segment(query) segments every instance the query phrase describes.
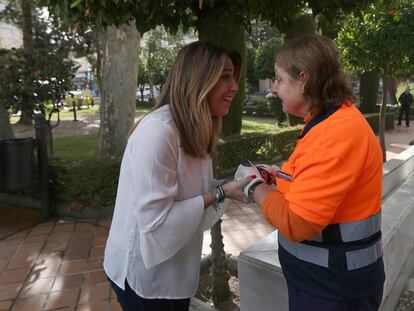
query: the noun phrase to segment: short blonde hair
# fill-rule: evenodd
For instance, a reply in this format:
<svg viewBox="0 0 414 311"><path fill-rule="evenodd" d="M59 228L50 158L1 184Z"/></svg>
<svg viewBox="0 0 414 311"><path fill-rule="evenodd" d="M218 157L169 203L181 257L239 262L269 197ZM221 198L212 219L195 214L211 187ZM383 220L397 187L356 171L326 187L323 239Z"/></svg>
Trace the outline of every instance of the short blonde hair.
<svg viewBox="0 0 414 311"><path fill-rule="evenodd" d="M234 67L234 74L237 82L240 76L241 64L241 55L237 52L224 49L215 45L210 42L202 42L198 41L190 44L181 49L171 69L161 92L156 108L168 104L178 130L183 148L186 153L196 157L203 157L207 154L214 154L218 138L221 128L221 117L216 117L211 115L207 99L210 92L219 80L223 70L226 57L228 57L232 60Z"/></svg>
<svg viewBox="0 0 414 311"><path fill-rule="evenodd" d="M307 78L304 90L304 95L309 101L311 105L310 110L313 112L320 112L330 107L337 107L346 101L353 101L355 96L340 63L338 49L336 45L330 38L319 35L307 35L290 39L277 51L276 58L276 64L284 69L295 80L299 79L300 73L304 72Z"/></svg>

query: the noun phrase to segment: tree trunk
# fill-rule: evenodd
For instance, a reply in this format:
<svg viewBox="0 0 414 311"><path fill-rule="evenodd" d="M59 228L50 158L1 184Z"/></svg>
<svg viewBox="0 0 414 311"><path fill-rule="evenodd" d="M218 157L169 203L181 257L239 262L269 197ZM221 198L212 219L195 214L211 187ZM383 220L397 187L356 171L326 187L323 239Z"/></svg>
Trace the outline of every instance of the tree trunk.
<svg viewBox="0 0 414 311"><path fill-rule="evenodd" d="M378 94L379 80L379 76L377 72L366 72L360 75L360 104L359 108L362 113L377 113L378 111L376 104L377 104Z"/></svg>
<svg viewBox="0 0 414 311"><path fill-rule="evenodd" d="M230 275L224 250L223 237L221 231L221 218L211 229L211 247L212 251L211 258L211 262L212 286L212 297L215 307L219 310L233 310L235 306L232 300L233 296L230 290L228 282Z"/></svg>
<svg viewBox="0 0 414 311"><path fill-rule="evenodd" d="M291 26L289 30L285 33L285 42L291 39L299 36L306 35L316 34L316 29L314 17L310 13L301 15L293 21ZM288 114L288 119L289 125L294 126L299 124L303 124L303 118L296 116Z"/></svg>
<svg viewBox="0 0 414 311"><path fill-rule="evenodd" d="M379 138L382 151L383 158L383 162L386 162L386 154L385 135L385 127L386 107L387 96L388 94L387 87L385 87L388 81L386 80L388 80L385 74L383 76L383 97L382 104L380 108L379 125Z"/></svg>
<svg viewBox="0 0 414 311"><path fill-rule="evenodd" d="M241 130L242 120L242 114L245 96L246 64L246 46L244 25L231 15L224 15L222 11L212 9L202 16L199 17L197 28L199 35L199 40L206 40L211 41L220 46L238 51L242 56L243 67L241 69L241 74L239 84L238 83L239 89L231 104L228 115L223 118L222 136L228 136L234 134L239 134Z"/></svg>
<svg viewBox="0 0 414 311"><path fill-rule="evenodd" d="M286 32L285 37L285 42L292 38L293 38L304 35L309 35L316 34L316 29L314 17L310 14L303 14L293 20L292 24L288 31Z"/></svg>
<svg viewBox="0 0 414 311"><path fill-rule="evenodd" d="M104 35L101 31L95 36L96 44L97 61L96 66L96 77L100 95L102 98L103 86L103 77L102 73L103 65L103 48L105 45L105 40Z"/></svg>
<svg viewBox="0 0 414 311"><path fill-rule="evenodd" d="M140 94L141 99L141 103L145 102L144 101L144 97L143 92L144 94L144 89L140 89L140 92L141 96Z"/></svg>
<svg viewBox="0 0 414 311"><path fill-rule="evenodd" d="M32 0L21 0L22 14L22 25L23 47L25 55L32 55L33 43L32 16ZM32 83L29 81L30 77L22 77L29 83L25 83L26 92L30 95L23 100L26 101L22 103L21 116L19 122L21 124L28 125L32 125L33 117L33 103L29 101L31 101L31 91L29 87Z"/></svg>
<svg viewBox="0 0 414 311"><path fill-rule="evenodd" d="M208 12L199 17L197 28L200 40L213 42L219 46L226 48L237 50L242 56L243 67L241 69L240 80L238 85L239 89L231 104L228 115L223 118L222 136L227 136L240 133L242 121L242 113L245 95L246 63L246 53L245 30L243 24L236 20L233 16L225 15L219 10L210 9ZM214 304L219 309L232 304L232 294L228 285L229 273L227 268L223 242L223 238L221 234L221 221L220 221L212 227L211 232L212 263L211 270L213 281L212 296ZM217 176L216 169L214 164L215 176Z"/></svg>
<svg viewBox="0 0 414 311"><path fill-rule="evenodd" d="M387 79L387 86L388 94L391 104L391 105L396 106L398 105L398 103L396 95L398 85L398 81L395 78L389 77Z"/></svg>
<svg viewBox="0 0 414 311"><path fill-rule="evenodd" d="M334 40L335 39L337 38L339 30L337 25L336 21L329 22L326 18L322 17L320 17L319 20L319 26L323 35L328 37Z"/></svg>
<svg viewBox="0 0 414 311"><path fill-rule="evenodd" d="M154 86L153 81L151 75L149 75L149 83L150 93L150 97L152 100L155 105L155 100L156 100L154 92Z"/></svg>
<svg viewBox="0 0 414 311"><path fill-rule="evenodd" d="M103 88L101 98L100 116L101 120L99 135L99 158L114 158L122 155L126 145L128 133L134 123L135 111L136 90L138 73L138 64L140 35L134 21L127 24L123 24L117 28L110 26L105 29L104 36L105 45L103 58Z"/></svg>
<svg viewBox="0 0 414 311"><path fill-rule="evenodd" d="M9 139L15 138L14 137L14 135L12 127L10 123L10 120L8 111L4 108L4 106L0 104L0 140Z"/></svg>

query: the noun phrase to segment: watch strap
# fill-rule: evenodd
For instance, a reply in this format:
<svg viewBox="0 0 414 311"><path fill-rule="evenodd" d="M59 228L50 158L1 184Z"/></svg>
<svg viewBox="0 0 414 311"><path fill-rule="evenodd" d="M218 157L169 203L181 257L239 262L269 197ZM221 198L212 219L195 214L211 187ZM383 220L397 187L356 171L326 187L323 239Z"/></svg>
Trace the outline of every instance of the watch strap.
<svg viewBox="0 0 414 311"><path fill-rule="evenodd" d="M248 198L251 200L253 200L252 196L253 196L254 191L258 185L265 183L261 180L258 180L258 181L249 187L248 192Z"/></svg>

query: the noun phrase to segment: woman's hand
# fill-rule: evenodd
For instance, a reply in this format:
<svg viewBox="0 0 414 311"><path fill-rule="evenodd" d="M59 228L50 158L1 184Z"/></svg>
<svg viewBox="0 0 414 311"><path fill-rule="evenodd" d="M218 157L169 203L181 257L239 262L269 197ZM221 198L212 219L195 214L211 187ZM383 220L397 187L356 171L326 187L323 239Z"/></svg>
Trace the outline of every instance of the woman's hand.
<svg viewBox="0 0 414 311"><path fill-rule="evenodd" d="M276 184L276 181L275 180L277 172L281 170L280 169L277 165L257 164L256 166L261 176L265 181L268 185L275 184Z"/></svg>
<svg viewBox="0 0 414 311"><path fill-rule="evenodd" d="M250 201L244 194L244 190L245 186L249 184L256 176L248 176L238 180L232 181L230 181L226 183L222 186L225 194L225 197L232 199L234 199L245 203L249 203Z"/></svg>

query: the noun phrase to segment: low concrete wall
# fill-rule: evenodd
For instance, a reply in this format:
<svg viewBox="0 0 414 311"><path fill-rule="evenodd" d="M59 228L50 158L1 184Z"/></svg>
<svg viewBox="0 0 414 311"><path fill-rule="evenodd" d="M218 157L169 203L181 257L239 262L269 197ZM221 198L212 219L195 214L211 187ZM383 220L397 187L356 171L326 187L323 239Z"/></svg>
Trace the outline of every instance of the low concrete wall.
<svg viewBox="0 0 414 311"><path fill-rule="evenodd" d="M388 311L395 310L400 296L409 277L414 269L414 147L403 152L393 159L385 163L383 171L382 208L382 219L383 249L386 278L383 300L381 311ZM286 283L281 270L277 252L277 230L276 230L241 253L238 259L238 264L240 287L240 306L242 311L279 311L288 310L288 299Z"/></svg>

